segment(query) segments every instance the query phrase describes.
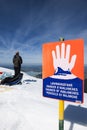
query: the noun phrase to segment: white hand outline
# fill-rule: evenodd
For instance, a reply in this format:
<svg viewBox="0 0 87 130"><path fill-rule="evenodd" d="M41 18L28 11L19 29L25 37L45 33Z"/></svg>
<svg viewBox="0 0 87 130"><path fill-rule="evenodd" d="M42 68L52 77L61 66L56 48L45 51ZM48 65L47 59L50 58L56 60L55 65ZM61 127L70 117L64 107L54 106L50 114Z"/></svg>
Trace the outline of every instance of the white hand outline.
<svg viewBox="0 0 87 130"><path fill-rule="evenodd" d="M77 55L75 54L71 57L71 61L70 58L70 51L71 47L68 43L68 46L67 44L65 49L65 44L65 43L62 43L61 46L61 50L58 44L56 47L56 51L53 50L52 53L53 60L53 64L55 71L58 71L58 67L59 67L65 71L70 71L70 73L73 68L75 64Z"/></svg>

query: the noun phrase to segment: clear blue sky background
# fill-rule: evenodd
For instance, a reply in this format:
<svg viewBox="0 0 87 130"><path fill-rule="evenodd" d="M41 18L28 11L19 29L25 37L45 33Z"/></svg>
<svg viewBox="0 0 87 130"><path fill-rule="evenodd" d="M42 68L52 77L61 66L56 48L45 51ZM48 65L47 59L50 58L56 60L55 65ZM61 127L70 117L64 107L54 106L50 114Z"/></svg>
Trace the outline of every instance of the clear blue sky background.
<svg viewBox="0 0 87 130"><path fill-rule="evenodd" d="M85 64L87 64L87 57L86 59L87 51L87 0L0 0L0 64L4 63L8 63L12 64L12 60L14 53L18 50L23 58L25 64L26 63L42 63L42 44L46 42L54 41L58 41L59 37L63 36L66 40L82 38L84 39L85 46L84 47L85 57L84 55L85 60Z"/></svg>

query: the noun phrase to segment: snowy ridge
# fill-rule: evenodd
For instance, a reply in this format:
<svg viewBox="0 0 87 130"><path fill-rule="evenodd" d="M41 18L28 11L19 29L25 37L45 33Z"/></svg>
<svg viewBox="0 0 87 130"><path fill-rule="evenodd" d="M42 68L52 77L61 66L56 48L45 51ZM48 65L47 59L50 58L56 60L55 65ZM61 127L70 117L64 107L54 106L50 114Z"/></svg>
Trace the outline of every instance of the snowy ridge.
<svg viewBox="0 0 87 130"><path fill-rule="evenodd" d="M4 87L9 87L14 88L9 91L1 92L0 93L0 130L58 130L58 100L51 99L43 97L42 92L42 79L38 79L34 77L30 76L25 73L24 73L22 81L29 79L37 81L35 82L30 82L29 84L23 83L22 85L6 86L4 84ZM84 103L80 105L75 103L67 102L65 102L65 119L64 124L65 130L87 130L87 94L85 94L84 97ZM13 70L5 69L7 68L1 68L0 66L0 71L4 71L13 73L14 75Z"/></svg>

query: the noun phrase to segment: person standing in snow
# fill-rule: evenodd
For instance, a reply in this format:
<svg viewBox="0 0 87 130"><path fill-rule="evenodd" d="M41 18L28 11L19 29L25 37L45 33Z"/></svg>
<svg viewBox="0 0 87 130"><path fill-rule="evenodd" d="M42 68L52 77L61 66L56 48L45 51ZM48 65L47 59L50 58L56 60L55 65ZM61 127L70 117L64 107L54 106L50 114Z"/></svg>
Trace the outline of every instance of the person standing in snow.
<svg viewBox="0 0 87 130"><path fill-rule="evenodd" d="M19 52L16 52L16 53L13 58L14 69L15 75L16 77L19 73L20 74L21 69L21 65L23 61L21 55L20 57Z"/></svg>

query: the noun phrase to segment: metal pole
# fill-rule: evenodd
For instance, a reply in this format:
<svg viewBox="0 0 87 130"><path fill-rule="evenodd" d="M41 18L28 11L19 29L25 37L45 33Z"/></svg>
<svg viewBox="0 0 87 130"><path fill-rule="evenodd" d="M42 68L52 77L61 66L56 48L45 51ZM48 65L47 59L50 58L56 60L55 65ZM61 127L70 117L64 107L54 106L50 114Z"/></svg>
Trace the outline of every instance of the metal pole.
<svg viewBox="0 0 87 130"><path fill-rule="evenodd" d="M64 130L64 101L63 100L59 100L59 130ZM59 40L60 41L64 41L64 38L61 37Z"/></svg>
<svg viewBox="0 0 87 130"><path fill-rule="evenodd" d="M64 102L65 101L61 100L59 102L59 130L64 130Z"/></svg>

